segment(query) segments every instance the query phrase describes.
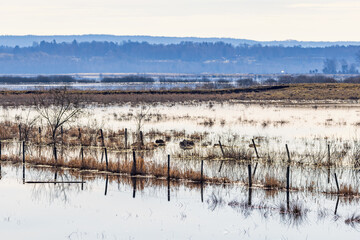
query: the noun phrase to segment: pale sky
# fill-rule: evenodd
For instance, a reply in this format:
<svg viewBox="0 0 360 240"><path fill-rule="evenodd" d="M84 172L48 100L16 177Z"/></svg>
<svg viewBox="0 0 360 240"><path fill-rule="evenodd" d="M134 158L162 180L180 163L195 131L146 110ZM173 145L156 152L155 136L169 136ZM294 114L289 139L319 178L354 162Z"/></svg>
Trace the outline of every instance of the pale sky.
<svg viewBox="0 0 360 240"><path fill-rule="evenodd" d="M143 35L164 36L223 37L243 38L258 40L285 40L289 39L323 41L360 41L360 32L357 27L360 20L360 0L355 1L347 0L211 0L10 0L0 0L0 35L17 35L34 34L38 35L85 34Z"/></svg>

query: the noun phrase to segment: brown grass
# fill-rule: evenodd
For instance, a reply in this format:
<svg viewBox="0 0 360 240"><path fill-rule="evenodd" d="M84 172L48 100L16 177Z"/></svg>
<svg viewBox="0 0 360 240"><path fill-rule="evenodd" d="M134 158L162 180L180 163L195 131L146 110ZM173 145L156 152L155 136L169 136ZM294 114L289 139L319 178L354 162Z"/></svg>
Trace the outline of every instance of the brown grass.
<svg viewBox="0 0 360 240"><path fill-rule="evenodd" d="M265 190L271 190L278 189L282 187L282 184L276 179L272 177L268 176L266 176L265 179L264 186Z"/></svg>
<svg viewBox="0 0 360 240"><path fill-rule="evenodd" d="M351 196L358 195L359 193L357 189L352 189L354 188L350 185L341 185L340 188L340 192L338 192L342 195L347 196Z"/></svg>
<svg viewBox="0 0 360 240"><path fill-rule="evenodd" d="M204 89L200 90L151 90L129 91L121 91L117 90L111 91L89 91L71 90L70 93L79 95L83 98L85 103L114 104L129 102L133 103L146 102L152 103L155 102L167 102L202 101L223 101L236 99L237 100L282 100L286 101L293 100L356 100L360 99L360 84L338 83L327 83L325 84L295 84L275 86L258 86L246 88L239 88L211 90ZM34 96L41 94L45 97L49 95L49 91L0 91L0 104L4 106L33 105Z"/></svg>

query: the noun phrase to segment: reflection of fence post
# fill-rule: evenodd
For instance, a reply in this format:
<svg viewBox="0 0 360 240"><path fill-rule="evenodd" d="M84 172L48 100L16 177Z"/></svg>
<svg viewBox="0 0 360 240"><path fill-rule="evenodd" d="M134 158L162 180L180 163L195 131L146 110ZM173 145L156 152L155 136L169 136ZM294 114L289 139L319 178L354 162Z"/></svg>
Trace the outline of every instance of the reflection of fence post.
<svg viewBox="0 0 360 240"><path fill-rule="evenodd" d="M105 192L104 195L106 196L107 195L108 183L108 174L106 174L105 188Z"/></svg>
<svg viewBox="0 0 360 240"><path fill-rule="evenodd" d="M330 155L331 157L330 152L330 146L328 143L328 164L330 168L331 162L331 160Z"/></svg>
<svg viewBox="0 0 360 240"><path fill-rule="evenodd" d="M168 155L168 163L167 176L168 181L170 178L170 155Z"/></svg>
<svg viewBox="0 0 360 240"><path fill-rule="evenodd" d="M288 163L286 176L287 180L286 186L287 196L287 209L291 208L290 207L290 198L289 200L290 196L289 192L290 184L290 165L291 161L290 154L287 143L286 145L286 149L288 158Z"/></svg>
<svg viewBox="0 0 360 240"><path fill-rule="evenodd" d="M136 159L135 150L133 150L133 163L131 173L131 175L136 175Z"/></svg>
<svg viewBox="0 0 360 240"><path fill-rule="evenodd" d="M286 172L287 181L286 189L287 197L287 208L289 211L290 205L290 195L289 191L290 183L290 167L288 164L287 169L287 174Z"/></svg>
<svg viewBox="0 0 360 240"><path fill-rule="evenodd" d="M1 156L2 154L2 143L0 139L0 160L2 160Z"/></svg>
<svg viewBox="0 0 360 240"><path fill-rule="evenodd" d="M340 198L339 197L338 195L336 204L335 208L334 215L337 215L337 211L339 203Z"/></svg>

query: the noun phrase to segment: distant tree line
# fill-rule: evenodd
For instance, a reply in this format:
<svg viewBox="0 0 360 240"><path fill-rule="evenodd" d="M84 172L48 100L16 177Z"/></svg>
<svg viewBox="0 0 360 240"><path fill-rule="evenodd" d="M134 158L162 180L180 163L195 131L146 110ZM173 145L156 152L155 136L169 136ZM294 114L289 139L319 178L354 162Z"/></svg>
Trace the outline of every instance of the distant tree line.
<svg viewBox="0 0 360 240"><path fill-rule="evenodd" d="M0 84L31 84L44 83L48 84L55 83L75 83L79 82L84 83L93 83L97 82L106 83L155 83L157 82L162 83L187 83L200 84L199 87L210 88L216 88L214 89L222 88L245 87L260 85L274 85L289 84L312 83L353 83L360 84L360 75L346 78L342 80L337 80L332 77L324 75L279 75L276 79L270 78L262 82L258 82L252 78L228 79L223 78L219 79L213 79L211 80L205 77L194 79L177 79L163 77L159 79L142 75L131 75L120 77L105 77L97 81L93 79L77 79L71 76L60 75L52 76L43 76L32 77L6 76L0 76Z"/></svg>
<svg viewBox="0 0 360 240"><path fill-rule="evenodd" d="M46 73L50 74L59 73L94 72L134 72L138 73L151 72L182 73L201 73L205 72L220 73L278 73L282 72L293 73L315 73L322 72L331 74L340 73L346 74L357 73L360 60L360 46L338 46L305 48L300 46L285 47L281 46L263 46L259 44L252 45L244 44L236 46L222 42L183 42L176 44L150 44L146 42L133 42L129 41L121 43L107 42L78 42L74 40L72 43L66 42L57 43L56 41L48 42L42 41L27 47L14 47L0 46L0 73Z"/></svg>
<svg viewBox="0 0 360 240"><path fill-rule="evenodd" d="M243 44L236 46L222 42L214 42L216 43L206 42L201 43L195 42L182 42L178 44L150 44L146 42L134 42L128 41L121 44L112 42L78 42L74 40L71 44L66 42L58 43L56 41L35 43L31 46L27 47L14 47L0 46L0 53L28 56L38 53L61 56L71 56L81 58L102 57L140 59L153 59L195 61L226 58L227 59L235 59L239 57L253 57L259 59L273 59L290 57L294 56L308 58L313 57L334 58L338 56L347 57L355 57L354 52L360 57L360 46L340 46L322 47L304 48L300 46L287 47L281 46L263 46L260 44L253 45Z"/></svg>

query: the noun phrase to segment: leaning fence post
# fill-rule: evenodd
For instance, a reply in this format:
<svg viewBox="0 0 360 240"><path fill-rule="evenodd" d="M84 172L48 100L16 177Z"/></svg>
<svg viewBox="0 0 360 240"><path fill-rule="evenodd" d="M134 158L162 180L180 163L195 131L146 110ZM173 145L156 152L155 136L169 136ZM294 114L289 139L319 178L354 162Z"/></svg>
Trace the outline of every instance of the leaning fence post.
<svg viewBox="0 0 360 240"><path fill-rule="evenodd" d="M106 171L108 171L108 159L107 152L107 148L106 147L104 148L105 154L106 167Z"/></svg>
<svg viewBox="0 0 360 240"><path fill-rule="evenodd" d="M286 148L288 159L289 164L291 161L290 154L287 143L286 146Z"/></svg>
<svg viewBox="0 0 360 240"><path fill-rule="evenodd" d="M252 139L252 141L255 151L257 159L259 159L259 157L256 145L254 139Z"/></svg>
<svg viewBox="0 0 360 240"><path fill-rule="evenodd" d="M255 151L257 159L259 160L259 157L256 145L254 139L252 139L252 141ZM254 177L258 166L258 162L256 162L255 167L253 173Z"/></svg>
<svg viewBox="0 0 360 240"><path fill-rule="evenodd" d="M168 155L168 163L167 176L168 181L170 178L170 155Z"/></svg>
<svg viewBox="0 0 360 240"><path fill-rule="evenodd" d="M100 133L102 142L102 147L106 146L105 145L104 140L103 131L104 130L100 129Z"/></svg>
<svg viewBox="0 0 360 240"><path fill-rule="evenodd" d="M225 155L220 139L219 141L219 145L223 155L224 158L225 156ZM218 172L220 172L222 168L224 160L222 160L219 168Z"/></svg>
<svg viewBox="0 0 360 240"><path fill-rule="evenodd" d="M340 194L340 190L337 177L336 173L334 173L335 180L338 192L338 194Z"/></svg>

